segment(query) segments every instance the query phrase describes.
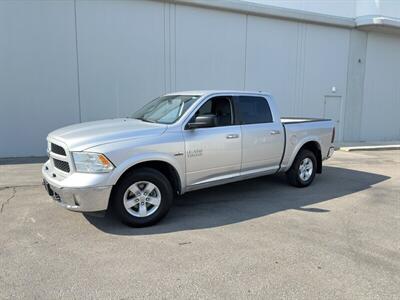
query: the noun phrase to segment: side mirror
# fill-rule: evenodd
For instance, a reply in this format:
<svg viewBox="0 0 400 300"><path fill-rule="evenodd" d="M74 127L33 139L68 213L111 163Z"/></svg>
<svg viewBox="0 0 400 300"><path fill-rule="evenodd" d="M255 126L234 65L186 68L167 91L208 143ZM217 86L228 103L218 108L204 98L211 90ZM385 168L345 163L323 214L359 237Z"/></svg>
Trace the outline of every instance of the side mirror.
<svg viewBox="0 0 400 300"><path fill-rule="evenodd" d="M195 119L187 124L187 128L190 129L203 128L212 127L216 126L216 122L217 118L216 115L210 114L206 114L208 115L202 115L195 117Z"/></svg>

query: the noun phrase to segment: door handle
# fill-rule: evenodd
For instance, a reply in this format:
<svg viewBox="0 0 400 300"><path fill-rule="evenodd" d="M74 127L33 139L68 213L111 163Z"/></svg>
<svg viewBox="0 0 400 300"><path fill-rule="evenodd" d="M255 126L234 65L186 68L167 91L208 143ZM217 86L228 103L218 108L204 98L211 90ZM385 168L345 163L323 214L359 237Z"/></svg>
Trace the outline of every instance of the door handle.
<svg viewBox="0 0 400 300"><path fill-rule="evenodd" d="M275 135L280 134L280 131L278 130L271 130L270 133L271 135Z"/></svg>
<svg viewBox="0 0 400 300"><path fill-rule="evenodd" d="M228 139L232 139L239 138L239 134L229 134L225 137Z"/></svg>

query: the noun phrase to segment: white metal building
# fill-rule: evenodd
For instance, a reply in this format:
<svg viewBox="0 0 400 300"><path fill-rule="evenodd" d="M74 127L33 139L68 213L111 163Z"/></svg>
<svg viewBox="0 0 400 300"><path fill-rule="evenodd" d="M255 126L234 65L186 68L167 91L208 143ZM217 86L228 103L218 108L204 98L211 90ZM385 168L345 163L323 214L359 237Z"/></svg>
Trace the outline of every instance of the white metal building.
<svg viewBox="0 0 400 300"><path fill-rule="evenodd" d="M270 91L275 97L284 116L330 117L338 121L338 141L359 141L400 140L400 0L281 1L273 0L168 0L162 1L138 0L106 1L82 0L46 1L2 0L0 4L0 157L45 155L45 137L49 131L73 123L128 115L151 99L169 91L196 89L237 89Z"/></svg>

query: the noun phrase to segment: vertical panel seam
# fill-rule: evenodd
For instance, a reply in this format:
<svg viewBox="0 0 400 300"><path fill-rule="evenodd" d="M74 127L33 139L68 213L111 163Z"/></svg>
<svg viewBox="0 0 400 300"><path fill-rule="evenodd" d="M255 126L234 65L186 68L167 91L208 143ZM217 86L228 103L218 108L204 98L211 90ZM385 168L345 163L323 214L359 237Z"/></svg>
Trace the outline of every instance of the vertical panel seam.
<svg viewBox="0 0 400 300"><path fill-rule="evenodd" d="M169 11L168 30L169 48L168 55L169 59L168 63L169 67L169 70L168 71L170 80L169 81L169 91L173 91L173 85L172 80L173 82L172 75L172 44L171 25L172 8L173 4L171 2L169 5Z"/></svg>
<svg viewBox="0 0 400 300"><path fill-rule="evenodd" d="M246 14L245 27L245 43L244 60L244 76L243 85L243 89L246 90L246 85L247 67L247 57L248 39L248 14Z"/></svg>
<svg viewBox="0 0 400 300"><path fill-rule="evenodd" d="M370 41L370 34L368 31L367 35L367 39L365 45L366 49L365 50L365 61L363 73L363 79L361 93L361 102L360 117L357 126L357 128L359 128L358 132L360 141L364 140L364 136L363 123L365 109L364 104L365 85L365 74L367 74L367 70L368 52L368 44Z"/></svg>
<svg viewBox="0 0 400 300"><path fill-rule="evenodd" d="M299 73L300 67L299 65L300 61L299 59L300 55L300 43L301 35L300 37L301 31L301 24L297 22L297 31L296 56L295 75L295 81L294 94L295 99L294 100L292 109L291 114L295 115L296 114L297 114L300 96L299 89L299 83L300 77Z"/></svg>
<svg viewBox="0 0 400 300"><path fill-rule="evenodd" d="M166 69L167 61L166 63L167 59L166 46L167 48L166 41L167 41L166 28L167 20L166 9L168 5L166 1L164 1L163 13L164 17L164 39L163 43L164 49L164 93L166 93L168 92L167 87L167 67Z"/></svg>
<svg viewBox="0 0 400 300"><path fill-rule="evenodd" d="M173 27L174 32L173 36L174 44L174 79L174 85L173 91L176 91L176 47L177 49L176 44L176 4L173 4L173 11L174 29Z"/></svg>
<svg viewBox="0 0 400 300"><path fill-rule="evenodd" d="M76 56L77 76L77 85L78 103L79 121L81 124L82 120L81 104L80 85L80 70L79 63L78 44L78 39L77 20L77 11L76 0L74 0L74 11L75 39Z"/></svg>
<svg viewBox="0 0 400 300"><path fill-rule="evenodd" d="M350 73L353 67L353 59L352 55L353 49L354 35L353 37L351 30L349 33L348 51L347 60L347 66L346 87L346 92L344 96L344 100L341 105L342 105L341 110L344 109L342 125L341 123L342 129L342 141L345 141L346 138L344 133L347 132L346 129L347 124L348 114L346 114L348 102L347 101L349 93L349 80L351 76ZM351 128L349 131L354 138L354 128ZM350 121L350 125L351 127L351 123Z"/></svg>
<svg viewBox="0 0 400 300"><path fill-rule="evenodd" d="M305 76L306 56L306 47L307 33L308 25L306 24L303 25L302 42L302 67L301 86L301 102L300 108L302 112L302 108L304 105L304 86Z"/></svg>

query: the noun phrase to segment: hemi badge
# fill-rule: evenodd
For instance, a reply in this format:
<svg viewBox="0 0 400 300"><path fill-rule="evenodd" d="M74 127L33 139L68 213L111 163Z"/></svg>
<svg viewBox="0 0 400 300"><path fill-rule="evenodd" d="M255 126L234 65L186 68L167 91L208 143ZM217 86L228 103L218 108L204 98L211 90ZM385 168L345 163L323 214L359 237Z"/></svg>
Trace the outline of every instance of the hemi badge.
<svg viewBox="0 0 400 300"><path fill-rule="evenodd" d="M174 156L182 156L183 154L183 152L177 152L179 153L175 153Z"/></svg>

